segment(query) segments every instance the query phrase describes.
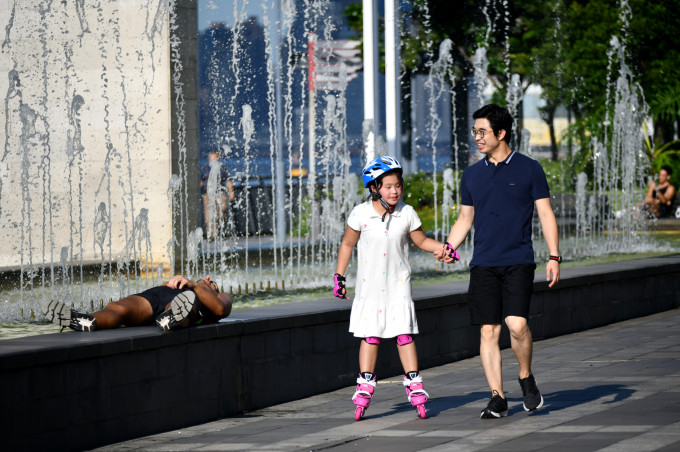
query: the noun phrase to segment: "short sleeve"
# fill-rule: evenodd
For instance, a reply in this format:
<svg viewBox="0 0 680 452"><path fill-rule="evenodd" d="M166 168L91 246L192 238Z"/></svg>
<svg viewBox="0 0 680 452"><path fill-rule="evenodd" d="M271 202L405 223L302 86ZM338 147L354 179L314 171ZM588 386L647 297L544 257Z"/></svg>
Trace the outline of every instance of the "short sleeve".
<svg viewBox="0 0 680 452"><path fill-rule="evenodd" d="M360 211L361 205L354 207L350 213L347 220L347 226L356 231L361 231L361 225L362 221L360 215Z"/></svg>
<svg viewBox="0 0 680 452"><path fill-rule="evenodd" d="M550 197L550 193L548 185L546 176L544 170L538 162L534 162L534 167L532 171L532 196L534 200L542 199Z"/></svg>
<svg viewBox="0 0 680 452"><path fill-rule="evenodd" d="M409 233L414 231L423 225L417 213L413 207L409 205Z"/></svg>
<svg viewBox="0 0 680 452"><path fill-rule="evenodd" d="M468 172L467 170L463 172L461 179L460 187L461 199L461 204L468 206L474 206L473 201L467 183Z"/></svg>

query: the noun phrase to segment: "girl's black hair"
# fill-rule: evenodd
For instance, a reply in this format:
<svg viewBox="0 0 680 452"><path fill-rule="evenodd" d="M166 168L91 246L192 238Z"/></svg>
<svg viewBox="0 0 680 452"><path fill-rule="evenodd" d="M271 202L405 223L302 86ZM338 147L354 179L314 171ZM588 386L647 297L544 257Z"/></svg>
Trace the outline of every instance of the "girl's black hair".
<svg viewBox="0 0 680 452"><path fill-rule="evenodd" d="M404 185L403 172L401 168L396 168L385 172L379 176L373 181L369 183L367 187L370 190L371 185L376 187L376 192L381 188L383 179L386 175L395 174L397 175L398 179L402 186Z"/></svg>

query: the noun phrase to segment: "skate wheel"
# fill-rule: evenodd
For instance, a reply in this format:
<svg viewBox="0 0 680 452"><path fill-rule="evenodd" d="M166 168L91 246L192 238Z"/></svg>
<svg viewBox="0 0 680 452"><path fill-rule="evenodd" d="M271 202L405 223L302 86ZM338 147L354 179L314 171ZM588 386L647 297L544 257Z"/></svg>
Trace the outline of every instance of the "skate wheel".
<svg viewBox="0 0 680 452"><path fill-rule="evenodd" d="M364 414L364 407L357 406L355 410L355 421L360 421Z"/></svg>
<svg viewBox="0 0 680 452"><path fill-rule="evenodd" d="M427 413L426 409L424 405L419 405L416 407L419 417L423 419L426 419L427 415Z"/></svg>

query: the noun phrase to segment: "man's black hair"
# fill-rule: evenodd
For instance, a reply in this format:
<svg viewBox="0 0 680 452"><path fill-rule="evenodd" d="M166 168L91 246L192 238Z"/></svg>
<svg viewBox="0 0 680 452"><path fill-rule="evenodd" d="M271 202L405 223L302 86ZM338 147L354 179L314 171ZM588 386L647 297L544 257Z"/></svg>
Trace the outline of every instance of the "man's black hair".
<svg viewBox="0 0 680 452"><path fill-rule="evenodd" d="M489 104L482 107L473 113L473 119L478 119L483 118L488 120L495 136L497 137L500 130L505 130L505 136L503 140L510 144L512 132L513 119L508 110L495 104Z"/></svg>
<svg viewBox="0 0 680 452"><path fill-rule="evenodd" d="M662 165L664 166L661 166L660 170L665 170L668 176L671 176L672 172L672 168L671 167L667 165Z"/></svg>

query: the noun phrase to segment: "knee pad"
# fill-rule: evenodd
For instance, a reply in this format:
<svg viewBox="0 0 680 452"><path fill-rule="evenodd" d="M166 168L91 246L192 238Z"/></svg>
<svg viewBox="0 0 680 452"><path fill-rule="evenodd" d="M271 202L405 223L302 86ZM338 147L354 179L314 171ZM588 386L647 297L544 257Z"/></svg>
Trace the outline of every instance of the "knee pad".
<svg viewBox="0 0 680 452"><path fill-rule="evenodd" d="M365 337L364 339L368 344L372 344L376 345L380 344L381 340L381 338L379 337Z"/></svg>
<svg viewBox="0 0 680 452"><path fill-rule="evenodd" d="M398 336L397 337L397 345L401 346L406 345L414 341L411 335L407 334L403 334Z"/></svg>

